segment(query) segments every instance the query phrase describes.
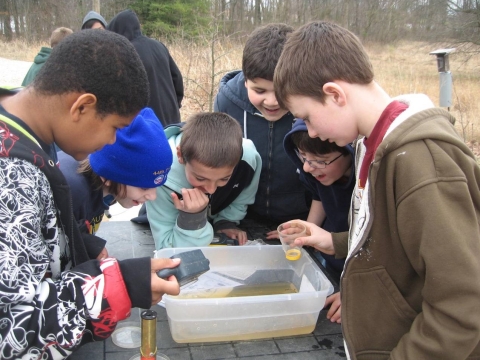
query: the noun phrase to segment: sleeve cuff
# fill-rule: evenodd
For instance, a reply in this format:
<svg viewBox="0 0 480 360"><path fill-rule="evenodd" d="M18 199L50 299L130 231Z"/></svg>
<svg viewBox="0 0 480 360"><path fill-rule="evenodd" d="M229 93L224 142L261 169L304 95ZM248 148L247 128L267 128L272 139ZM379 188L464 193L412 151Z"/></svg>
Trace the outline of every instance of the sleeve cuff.
<svg viewBox="0 0 480 360"><path fill-rule="evenodd" d="M205 209L200 212L196 213L190 213L179 211L179 214L177 218L177 224L179 228L186 230L197 230L202 228L206 225L207 219L207 213L208 205Z"/></svg>
<svg viewBox="0 0 480 360"><path fill-rule="evenodd" d="M151 280L151 260L148 256L144 258L136 258L119 261L120 267L127 290L133 307L148 309L150 308L152 303Z"/></svg>

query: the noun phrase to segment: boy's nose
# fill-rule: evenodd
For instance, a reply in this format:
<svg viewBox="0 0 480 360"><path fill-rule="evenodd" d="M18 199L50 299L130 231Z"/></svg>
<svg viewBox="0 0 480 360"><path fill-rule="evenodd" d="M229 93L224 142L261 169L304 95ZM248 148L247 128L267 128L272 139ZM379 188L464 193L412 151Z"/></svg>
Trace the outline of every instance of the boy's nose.
<svg viewBox="0 0 480 360"><path fill-rule="evenodd" d="M217 186L216 185L212 183L212 184L205 185L204 188L207 193L211 195L212 194L216 191Z"/></svg>
<svg viewBox="0 0 480 360"><path fill-rule="evenodd" d="M267 95L264 101L264 104L268 106L277 106L278 104L277 100L274 93L272 92L271 94Z"/></svg>
<svg viewBox="0 0 480 360"><path fill-rule="evenodd" d="M309 173L315 170L306 160L303 164L303 169L304 171Z"/></svg>
<svg viewBox="0 0 480 360"><path fill-rule="evenodd" d="M112 137L108 143L110 145L114 144L116 140L116 131L115 131Z"/></svg>
<svg viewBox="0 0 480 360"><path fill-rule="evenodd" d="M307 126L308 133L309 137L314 138L318 137L318 135L311 127Z"/></svg>

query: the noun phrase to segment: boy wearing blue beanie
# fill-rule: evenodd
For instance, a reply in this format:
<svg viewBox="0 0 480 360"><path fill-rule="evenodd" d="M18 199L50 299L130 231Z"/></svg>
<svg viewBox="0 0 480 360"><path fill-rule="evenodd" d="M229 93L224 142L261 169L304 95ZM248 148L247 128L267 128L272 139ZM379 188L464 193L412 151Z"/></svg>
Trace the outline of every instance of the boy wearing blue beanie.
<svg viewBox="0 0 480 360"><path fill-rule="evenodd" d="M117 131L116 142L92 154L86 159L80 162L60 151L58 155L61 169L69 184L72 192L74 216L83 230L93 235L98 229L104 214L114 202L118 202L123 208L130 208L156 198L156 188L164 184L172 163L172 152L168 143L163 129L152 109L145 107L129 126ZM94 247L97 251L103 250L94 257L106 257L107 253L103 244L102 248Z"/></svg>
<svg viewBox="0 0 480 360"><path fill-rule="evenodd" d="M186 124L172 125L165 130L171 150L175 154L171 171L164 186L157 188L157 200L146 202L147 214L157 250L169 247L185 247L206 246L211 243L214 231L224 233L229 237L237 240L242 246L248 240L245 232L236 227L245 216L248 205L254 202L261 170L261 158L251 140L243 139L240 125L230 116L224 113L212 112L214 113L198 113L189 118Z"/></svg>

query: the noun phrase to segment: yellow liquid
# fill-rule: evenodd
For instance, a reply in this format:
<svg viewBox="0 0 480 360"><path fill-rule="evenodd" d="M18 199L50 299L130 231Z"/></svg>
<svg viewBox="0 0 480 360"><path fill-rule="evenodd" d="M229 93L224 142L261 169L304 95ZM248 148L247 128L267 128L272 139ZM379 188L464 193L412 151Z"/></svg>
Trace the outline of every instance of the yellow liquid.
<svg viewBox="0 0 480 360"><path fill-rule="evenodd" d="M289 260L294 261L300 259L301 255L301 251L297 249L291 249L286 251L286 258Z"/></svg>
<svg viewBox="0 0 480 360"><path fill-rule="evenodd" d="M283 329L268 331L263 331L259 333L240 334L219 336L204 337L194 338L189 338L185 339L179 338L175 331L173 336L174 340L178 343L187 343L210 342L237 341L242 340L248 340L263 339L277 337L282 337L300 335L308 334L313 332L315 328L315 321L313 321L313 325L288 329Z"/></svg>
<svg viewBox="0 0 480 360"><path fill-rule="evenodd" d="M272 295L298 293L298 290L293 283L287 282L280 282L278 283L247 285L242 285L234 287L217 288L200 290L194 292L181 294L175 297L178 299L189 299L212 298L240 297L247 296Z"/></svg>

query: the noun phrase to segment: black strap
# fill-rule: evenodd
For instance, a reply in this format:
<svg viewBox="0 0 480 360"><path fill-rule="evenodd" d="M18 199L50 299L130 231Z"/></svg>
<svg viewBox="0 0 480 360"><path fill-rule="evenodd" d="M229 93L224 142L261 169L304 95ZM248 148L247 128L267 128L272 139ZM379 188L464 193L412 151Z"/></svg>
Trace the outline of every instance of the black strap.
<svg viewBox="0 0 480 360"><path fill-rule="evenodd" d="M25 160L38 167L46 176L51 186L57 210L57 216L59 223L67 238L72 255L73 264L74 266L89 260L86 249L76 222L74 218L72 200L69 186L65 178L52 159L43 150L43 149L30 138L21 130L12 125L12 122L16 124L12 119L8 118L9 122L4 121L0 118L0 127L3 132L0 132L0 142L1 140L0 153L1 157L17 158ZM68 259L61 259L62 270L67 262L68 264Z"/></svg>

